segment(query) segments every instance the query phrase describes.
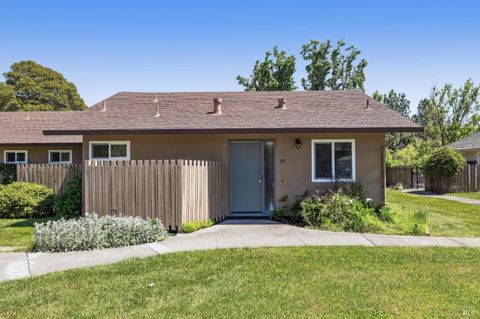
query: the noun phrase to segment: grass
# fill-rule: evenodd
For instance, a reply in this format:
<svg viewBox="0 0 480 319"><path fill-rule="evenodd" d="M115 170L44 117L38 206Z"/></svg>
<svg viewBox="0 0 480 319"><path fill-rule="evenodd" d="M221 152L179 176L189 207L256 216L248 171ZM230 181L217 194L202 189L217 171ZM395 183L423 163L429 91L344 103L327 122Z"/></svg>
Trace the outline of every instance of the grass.
<svg viewBox="0 0 480 319"><path fill-rule="evenodd" d="M201 229L210 227L214 225L216 223L211 219L207 219L209 220L197 221L184 223L182 226L182 229L183 233L189 233L197 231Z"/></svg>
<svg viewBox="0 0 480 319"><path fill-rule="evenodd" d="M480 314L480 250L464 248L442 248L298 247L201 251L163 255L145 259L136 259L112 265L55 273L27 280L0 283L0 313L2 318L188 318L363 318L478 318Z"/></svg>
<svg viewBox="0 0 480 319"><path fill-rule="evenodd" d="M432 236L480 237L480 206L471 205L438 198L432 198L424 196L415 195L393 190L388 190L387 195L387 203L396 213L400 225L408 224L415 214L425 216L427 226ZM393 225L385 230L386 233L393 233L401 231L397 225Z"/></svg>
<svg viewBox="0 0 480 319"><path fill-rule="evenodd" d="M32 219L0 219L0 246L4 246L15 247L14 251L27 251L32 249L34 244L34 223L45 222L53 218L34 218Z"/></svg>
<svg viewBox="0 0 480 319"><path fill-rule="evenodd" d="M463 193L449 193L448 195L452 196L465 198L474 199L480 200L480 192L467 192Z"/></svg>

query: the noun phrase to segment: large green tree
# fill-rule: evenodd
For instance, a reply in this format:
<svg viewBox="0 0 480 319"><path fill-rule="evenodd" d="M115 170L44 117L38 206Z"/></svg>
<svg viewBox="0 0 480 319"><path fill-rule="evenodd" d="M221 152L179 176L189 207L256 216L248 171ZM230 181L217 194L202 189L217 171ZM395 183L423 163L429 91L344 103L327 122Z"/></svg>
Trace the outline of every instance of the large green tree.
<svg viewBox="0 0 480 319"><path fill-rule="evenodd" d="M278 90L290 91L296 89L295 82L293 76L296 70L295 64L296 60L293 55L289 55L284 51L279 51L277 47L273 47L273 51L267 51L265 55L265 59L262 61L257 60L254 66L252 73L249 78L238 75L237 78L238 83L243 86L245 91L280 91Z"/></svg>
<svg viewBox="0 0 480 319"><path fill-rule="evenodd" d="M364 70L368 63L364 58L357 62L357 58L362 52L353 46L349 46L345 48L346 43L341 39L334 48L330 40L322 43L317 40L311 40L308 44L304 45L301 54L304 60L310 63L306 66L307 78L302 78L301 82L305 90L322 90L329 89L334 90L357 89L364 91L365 74Z"/></svg>
<svg viewBox="0 0 480 319"><path fill-rule="evenodd" d="M410 118L410 102L404 93L398 93L391 89L387 94L381 94L378 90L373 93L374 99L384 104L393 110L399 113L408 118ZM411 133L399 133L397 134L386 134L386 143L391 150L395 152L414 142L416 139L416 135Z"/></svg>
<svg viewBox="0 0 480 319"><path fill-rule="evenodd" d="M373 97L378 101L386 105L390 108L408 118L410 118L410 113L411 111L410 106L411 102L406 97L405 93L397 93L392 89L386 94L381 94L378 90L373 93Z"/></svg>
<svg viewBox="0 0 480 319"><path fill-rule="evenodd" d="M464 85L458 88L454 88L451 84L447 84L440 88L434 87L432 90L431 97L420 102L417 113L414 117L414 120L425 127L425 133L427 137L442 146L446 145L480 130L480 86L475 86L470 78Z"/></svg>
<svg viewBox="0 0 480 319"><path fill-rule="evenodd" d="M62 74L51 69L43 66L33 61L23 61L12 64L9 72L4 73L5 83L0 82L0 111L50 111L81 110L86 109L86 105L78 93L75 85L64 78Z"/></svg>

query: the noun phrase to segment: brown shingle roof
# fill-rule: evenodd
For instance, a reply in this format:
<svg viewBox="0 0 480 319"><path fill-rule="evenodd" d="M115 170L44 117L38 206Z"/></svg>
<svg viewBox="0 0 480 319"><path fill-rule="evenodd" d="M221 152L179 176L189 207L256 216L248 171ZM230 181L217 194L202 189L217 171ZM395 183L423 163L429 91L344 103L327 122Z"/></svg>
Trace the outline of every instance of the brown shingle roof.
<svg viewBox="0 0 480 319"><path fill-rule="evenodd" d="M103 101L95 105L89 111L83 112L74 118L57 124L55 128L46 129L46 134L99 133L158 132L218 132L301 131L374 131L380 132L407 131L414 132L423 131L421 127L361 92L357 91L306 91L284 92L211 92L189 93L158 93L158 103L153 103L156 93L143 93L121 92L105 100L107 107L106 112L101 112ZM215 97L222 98L222 115L209 114L213 109L213 101ZM286 98L287 109L275 109L279 98ZM159 108L159 117L154 117ZM366 108L369 99L370 109Z"/></svg>
<svg viewBox="0 0 480 319"><path fill-rule="evenodd" d="M64 121L73 115L79 112L0 112L0 144L66 144L81 143L83 138L79 135L62 135L58 136L52 135L44 135L43 130L47 129L60 122L60 118Z"/></svg>

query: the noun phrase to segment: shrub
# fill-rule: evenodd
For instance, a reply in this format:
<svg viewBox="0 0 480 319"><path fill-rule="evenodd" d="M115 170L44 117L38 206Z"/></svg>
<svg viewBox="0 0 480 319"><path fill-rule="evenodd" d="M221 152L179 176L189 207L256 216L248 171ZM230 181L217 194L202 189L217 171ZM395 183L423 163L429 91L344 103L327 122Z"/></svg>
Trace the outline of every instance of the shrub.
<svg viewBox="0 0 480 319"><path fill-rule="evenodd" d="M304 199L308 197L308 191L306 191L302 194L293 196L294 202L290 205L288 205L288 195L284 195L278 200L286 205L277 210L273 211L270 217L273 220L294 225L304 225L303 219L300 213L301 208L300 204Z"/></svg>
<svg viewBox="0 0 480 319"><path fill-rule="evenodd" d="M39 184L20 182L14 182L7 185L0 185L0 217L15 218L19 218L44 216L52 213L52 203L54 196L54 191L47 187Z"/></svg>
<svg viewBox="0 0 480 319"><path fill-rule="evenodd" d="M185 233L189 233L205 228L210 227L214 225L214 221L211 219L207 219L209 220L190 222L184 223L182 226L182 232Z"/></svg>
<svg viewBox="0 0 480 319"><path fill-rule="evenodd" d="M362 203L358 201L354 203L354 208L351 212L347 217L345 226L343 228L344 230L356 232L373 232L377 231L381 229L381 223L372 212L372 208L366 207L362 205Z"/></svg>
<svg viewBox="0 0 480 319"><path fill-rule="evenodd" d="M285 223L293 225L302 225L304 224L302 216L300 215L300 211L297 209L292 209L288 207L284 207L273 211L270 217L273 220L283 223Z"/></svg>
<svg viewBox="0 0 480 319"><path fill-rule="evenodd" d="M345 192L347 195L353 198L355 198L361 201L365 201L366 197L365 194L365 190L362 184L358 182L355 182L351 183L346 187Z"/></svg>
<svg viewBox="0 0 480 319"><path fill-rule="evenodd" d="M16 180L16 165L14 164L10 164L0 163L0 185L4 185L9 184Z"/></svg>
<svg viewBox="0 0 480 319"><path fill-rule="evenodd" d="M312 195L301 202L301 215L306 224L313 227L321 227L326 225L335 224L341 226L345 225L347 217L353 210L352 201L349 197L343 194L341 190L327 195L322 196Z"/></svg>
<svg viewBox="0 0 480 319"><path fill-rule="evenodd" d="M73 219L63 219L56 221L51 221L41 224L35 224L35 235L36 243L35 250L42 251L55 252L89 250L140 244L158 241L164 239L167 233L164 226L159 219L155 219L145 220L138 217L115 217L109 216L99 217L87 214L86 216Z"/></svg>
<svg viewBox="0 0 480 319"><path fill-rule="evenodd" d="M395 215L392 209L386 206L382 205L375 207L375 212L378 219L385 222L394 223L395 221Z"/></svg>
<svg viewBox="0 0 480 319"><path fill-rule="evenodd" d="M433 151L430 156L426 159L423 165L423 172L428 176L436 178L449 177L453 176L459 172L461 168L465 165L465 161L462 155L458 152L450 148L446 147L442 147Z"/></svg>
<svg viewBox="0 0 480 319"><path fill-rule="evenodd" d="M56 195L53 202L53 209L54 213L60 216L65 217L69 217L80 216L82 211L82 180L81 171L75 170L72 176L67 183L65 190L64 189L63 193Z"/></svg>
<svg viewBox="0 0 480 319"><path fill-rule="evenodd" d="M344 189L339 190L322 196L312 195L301 202L301 215L305 223L310 226L330 230L342 230L359 232L376 231L382 228L381 222L375 212L375 208L367 201L363 201L356 197L352 197L348 195L344 194Z"/></svg>

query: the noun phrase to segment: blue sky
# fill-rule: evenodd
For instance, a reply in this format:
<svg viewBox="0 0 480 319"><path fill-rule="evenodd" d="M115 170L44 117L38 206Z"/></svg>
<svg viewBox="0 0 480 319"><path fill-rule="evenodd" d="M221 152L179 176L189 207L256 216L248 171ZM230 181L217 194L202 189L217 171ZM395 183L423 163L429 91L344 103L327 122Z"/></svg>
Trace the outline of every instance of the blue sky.
<svg viewBox="0 0 480 319"><path fill-rule="evenodd" d="M332 40L342 39L362 50L362 56L368 61L366 91L370 94L377 89L384 92L392 88L405 93L415 107L420 99L429 95L432 86L450 82L458 86L469 78L480 83L480 1L267 1L122 1L15 1L3 2L0 23L0 72L4 72L16 61L30 59L59 71L75 84L88 106L119 91L209 91L242 90L235 80L236 74L248 75L256 59L262 59L265 52L275 45L297 56L297 84L300 88L300 78L305 75L305 64L299 55L302 45L311 39Z"/></svg>

